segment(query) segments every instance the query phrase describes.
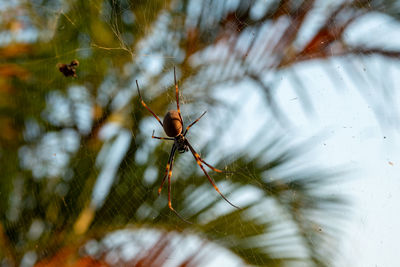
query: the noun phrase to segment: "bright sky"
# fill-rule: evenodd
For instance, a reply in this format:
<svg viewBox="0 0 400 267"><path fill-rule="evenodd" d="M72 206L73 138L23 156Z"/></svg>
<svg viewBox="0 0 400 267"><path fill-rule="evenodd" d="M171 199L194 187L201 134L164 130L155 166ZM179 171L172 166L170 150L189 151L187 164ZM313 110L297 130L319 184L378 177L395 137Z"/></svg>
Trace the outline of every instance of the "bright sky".
<svg viewBox="0 0 400 267"><path fill-rule="evenodd" d="M339 186L339 190L350 195L353 203L353 212L350 223L343 238L342 254L338 256L337 266L353 266L357 267L380 266L395 266L398 261L398 240L400 236L400 216L398 212L398 203L400 203L400 154L398 150L400 143L399 124L388 126L385 122L398 122L398 110L393 112L393 107L397 108L400 101L400 97L393 86L400 83L400 63L376 57L358 61L359 66L367 79L367 83L350 82L349 75L344 65L346 60L334 60L333 65L343 83L343 87L339 90L331 82L326 71L320 69L324 64L310 64L297 68L306 79L308 90L313 100L316 117L309 119L301 115L299 107L293 99L289 84L283 84L279 93L281 106L285 110L296 126L292 132L296 136L314 136L321 132L327 133L328 138L316 146L316 159L321 162L321 166L332 166L344 164L354 170L349 178L349 182ZM371 40L370 44L375 45L385 40L384 47L399 48L400 44L400 29L399 24L389 23L387 19L381 16L374 15L369 18L369 22L363 20L364 26L355 33L349 33L350 38L365 33L368 26L376 30L374 35L383 37ZM394 106L379 98L385 89L389 89ZM376 117L374 103L381 104L381 115ZM358 91L368 94L373 101L367 103Z"/></svg>
<svg viewBox="0 0 400 267"><path fill-rule="evenodd" d="M308 120L302 114L298 104L292 100L293 96L289 86L282 85L282 90L279 94L281 104L296 126L290 131L294 138L300 138L317 136L321 132L326 133L326 137L316 144L313 160L319 162L321 166L331 167L341 165L353 170L349 176L349 182L338 186L337 190L350 196L353 207L349 225L343 238L342 254L338 256L337 266L393 266L398 259L398 239L400 235L400 217L397 211L400 200L400 154L398 150L400 138L399 132L388 126L382 126L366 101L360 96L354 83L346 83L346 87L339 91L331 85L326 73L311 66L301 69L305 73L312 74L310 81L311 87L307 89L312 97L316 116ZM398 73L392 77L400 77L400 64L394 65L391 67ZM344 61L335 61L334 67L341 68ZM400 96L393 95L398 101ZM365 64L368 76L368 64ZM400 79L392 82L398 84Z"/></svg>

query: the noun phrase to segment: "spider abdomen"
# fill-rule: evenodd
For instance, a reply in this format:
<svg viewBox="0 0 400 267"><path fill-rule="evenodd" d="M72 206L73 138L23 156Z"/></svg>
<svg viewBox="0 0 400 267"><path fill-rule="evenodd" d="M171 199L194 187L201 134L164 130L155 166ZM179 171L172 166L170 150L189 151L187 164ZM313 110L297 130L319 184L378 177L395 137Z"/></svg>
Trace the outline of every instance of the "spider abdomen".
<svg viewBox="0 0 400 267"><path fill-rule="evenodd" d="M167 136L171 137L175 137L179 135L182 131L182 123L181 119L177 110L170 110L172 111L168 111L163 120L163 128Z"/></svg>

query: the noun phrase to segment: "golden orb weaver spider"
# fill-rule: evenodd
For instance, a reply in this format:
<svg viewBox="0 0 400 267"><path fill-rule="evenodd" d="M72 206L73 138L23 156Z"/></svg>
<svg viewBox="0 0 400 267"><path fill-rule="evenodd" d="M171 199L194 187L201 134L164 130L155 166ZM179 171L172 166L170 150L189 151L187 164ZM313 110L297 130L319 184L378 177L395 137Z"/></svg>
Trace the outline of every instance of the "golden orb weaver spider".
<svg viewBox="0 0 400 267"><path fill-rule="evenodd" d="M179 218L188 223L191 223L186 220L172 207L171 198L171 180L173 164L175 152L183 153L190 150L197 163L204 173L208 180L221 197L232 206L238 209L241 209L239 207L231 203L221 192L213 180L204 168L203 164L216 172L222 173L223 171L212 166L204 161L191 145L186 137L185 137L191 127L201 119L205 115L206 111L201 114L197 119L187 126L183 132L184 125L180 110L179 99L179 90L176 78L176 72L174 66L174 79L176 96L177 110L171 110L167 112L162 122L158 116L149 108L143 100L137 80L136 81L137 89L141 104L155 117L163 128L168 137L160 137L154 136L154 129L153 131L152 138L163 140L167 140L174 141L166 167L165 174L157 193L160 195L164 182L168 177L168 203L169 209L175 213Z"/></svg>

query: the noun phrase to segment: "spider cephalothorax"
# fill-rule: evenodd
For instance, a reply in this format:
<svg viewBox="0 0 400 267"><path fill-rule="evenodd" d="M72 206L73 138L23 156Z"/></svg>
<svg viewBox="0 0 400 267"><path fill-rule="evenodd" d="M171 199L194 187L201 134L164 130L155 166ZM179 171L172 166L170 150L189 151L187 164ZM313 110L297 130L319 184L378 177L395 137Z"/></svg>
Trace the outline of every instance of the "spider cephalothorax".
<svg viewBox="0 0 400 267"><path fill-rule="evenodd" d="M174 156L176 151L183 153L190 150L196 161L216 191L220 194L222 198L235 208L239 208L230 202L220 191L213 180L204 168L203 164L217 172L222 172L222 171L205 162L190 144L186 137L185 137L189 129L196 123L197 123L206 112L205 112L198 118L184 129L184 123L180 112L179 99L179 91L176 79L176 73L174 67L174 77L176 96L177 110L168 111L164 118L163 122L161 122L160 118L146 105L141 96L139 86L137 80L136 81L138 93L141 103L158 121L163 128L168 137L160 137L154 136L154 130L152 137L153 138L164 140L173 140L174 142L169 157L165 173L158 191L160 195L165 179L168 178L168 207L183 220L188 222L180 216L173 208L171 202L171 180Z"/></svg>
<svg viewBox="0 0 400 267"><path fill-rule="evenodd" d="M181 134L177 136L174 139L174 145L176 146L179 153L183 153L189 151L189 147L188 147L186 138Z"/></svg>

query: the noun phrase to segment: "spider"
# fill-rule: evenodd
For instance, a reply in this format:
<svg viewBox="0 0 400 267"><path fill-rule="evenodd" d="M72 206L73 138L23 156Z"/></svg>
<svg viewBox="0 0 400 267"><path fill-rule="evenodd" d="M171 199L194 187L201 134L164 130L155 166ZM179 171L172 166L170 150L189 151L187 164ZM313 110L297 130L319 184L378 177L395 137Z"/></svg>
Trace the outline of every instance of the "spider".
<svg viewBox="0 0 400 267"><path fill-rule="evenodd" d="M163 128L164 131L168 137L160 137L154 136L154 129L152 134L152 138L164 140L174 141L168 160L166 167L165 174L161 182L161 184L158 190L159 196L165 181L168 177L168 203L169 209L175 213L179 218L186 222L190 223L182 217L179 214L172 206L171 199L171 178L175 152L184 153L190 150L197 163L204 173L208 180L221 197L232 206L238 209L241 209L239 207L231 203L221 192L213 180L204 168L203 164L216 172L222 173L223 171L216 168L204 161L191 145L186 137L186 135L191 127L195 124L205 115L206 111L202 113L199 117L184 129L184 123L181 115L179 101L179 91L176 79L176 72L174 66L174 79L176 95L177 110L172 110L168 111L163 120L163 121L149 108L143 100L137 80L136 81L137 89L141 104L154 116Z"/></svg>

